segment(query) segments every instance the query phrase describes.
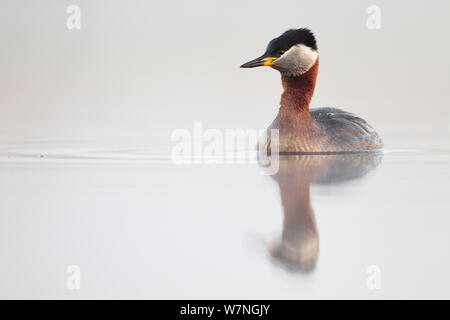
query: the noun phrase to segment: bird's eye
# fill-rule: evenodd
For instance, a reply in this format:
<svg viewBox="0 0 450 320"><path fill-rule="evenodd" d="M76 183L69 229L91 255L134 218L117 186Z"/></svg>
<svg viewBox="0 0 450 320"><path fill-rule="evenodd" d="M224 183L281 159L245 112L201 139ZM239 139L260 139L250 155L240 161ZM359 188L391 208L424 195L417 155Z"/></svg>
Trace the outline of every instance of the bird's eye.
<svg viewBox="0 0 450 320"><path fill-rule="evenodd" d="M285 52L285 50L281 50L278 52L278 56L280 56L284 54Z"/></svg>

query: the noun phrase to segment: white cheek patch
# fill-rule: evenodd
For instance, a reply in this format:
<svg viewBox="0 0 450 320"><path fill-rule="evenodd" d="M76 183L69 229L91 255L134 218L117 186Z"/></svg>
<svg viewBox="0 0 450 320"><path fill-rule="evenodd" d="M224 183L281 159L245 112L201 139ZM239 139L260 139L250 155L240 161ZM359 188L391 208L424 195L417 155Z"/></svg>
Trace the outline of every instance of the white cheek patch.
<svg viewBox="0 0 450 320"><path fill-rule="evenodd" d="M279 58L273 62L273 67L279 70L284 74L291 76L295 76L303 74L307 72L315 63L318 57L317 51L305 45L300 44L292 47L287 51Z"/></svg>

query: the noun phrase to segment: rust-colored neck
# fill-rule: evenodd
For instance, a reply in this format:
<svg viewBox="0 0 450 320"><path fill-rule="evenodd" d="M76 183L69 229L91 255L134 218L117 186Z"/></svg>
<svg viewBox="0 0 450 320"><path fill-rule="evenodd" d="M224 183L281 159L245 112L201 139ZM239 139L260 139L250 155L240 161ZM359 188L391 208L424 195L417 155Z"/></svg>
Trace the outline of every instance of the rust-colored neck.
<svg viewBox="0 0 450 320"><path fill-rule="evenodd" d="M285 111L291 113L294 111L300 112L309 110L309 104L313 94L315 86L318 71L319 59L315 63L307 72L302 75L295 77L282 76L282 83L284 91L281 98L280 107L280 112Z"/></svg>

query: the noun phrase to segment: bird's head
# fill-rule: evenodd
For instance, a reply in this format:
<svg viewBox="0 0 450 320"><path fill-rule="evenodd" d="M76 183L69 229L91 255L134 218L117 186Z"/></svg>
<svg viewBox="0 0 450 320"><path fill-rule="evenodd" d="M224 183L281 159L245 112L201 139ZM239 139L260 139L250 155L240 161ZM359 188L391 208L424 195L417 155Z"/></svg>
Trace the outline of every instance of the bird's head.
<svg viewBox="0 0 450 320"><path fill-rule="evenodd" d="M303 28L301 29L290 29L278 37L270 41L264 54L261 56L242 65L241 68L250 68L262 66L269 66L281 72L282 75L287 76L299 76L305 73L316 63L318 56L316 41L312 32L309 29Z"/></svg>

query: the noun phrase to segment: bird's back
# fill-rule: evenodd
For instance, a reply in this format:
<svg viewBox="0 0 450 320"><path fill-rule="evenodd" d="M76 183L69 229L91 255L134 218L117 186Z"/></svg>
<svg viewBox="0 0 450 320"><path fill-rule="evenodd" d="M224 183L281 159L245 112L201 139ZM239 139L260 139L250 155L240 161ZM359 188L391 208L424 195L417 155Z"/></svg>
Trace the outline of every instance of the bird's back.
<svg viewBox="0 0 450 320"><path fill-rule="evenodd" d="M323 107L325 108L320 108L310 109L311 118L318 122L322 130L322 135L327 136L329 144L333 146L331 149L350 152L367 151L371 151L383 148L383 144L381 139L375 130L363 119L352 113L335 108Z"/></svg>

